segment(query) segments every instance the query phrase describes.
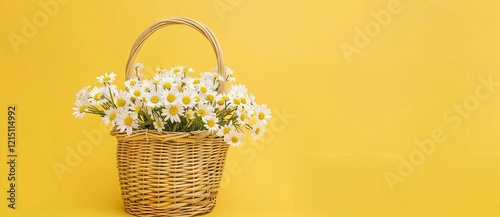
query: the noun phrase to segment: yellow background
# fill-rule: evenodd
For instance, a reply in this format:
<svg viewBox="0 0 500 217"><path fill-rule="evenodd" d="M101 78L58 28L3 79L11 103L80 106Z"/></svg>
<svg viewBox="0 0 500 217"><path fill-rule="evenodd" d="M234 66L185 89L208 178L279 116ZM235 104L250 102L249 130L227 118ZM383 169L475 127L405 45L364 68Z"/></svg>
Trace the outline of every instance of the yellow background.
<svg viewBox="0 0 500 217"><path fill-rule="evenodd" d="M234 69L238 83L244 83L257 97L257 102L268 104L275 112L273 125L264 140L231 149L227 161L225 184L220 190L216 208L210 216L500 216L500 91L494 92L454 130L443 118L444 112L473 95L481 77L500 81L500 14L500 2L492 0L468 1L442 0L400 0L402 12L393 15L387 27L383 27L358 54L353 54L350 64L340 49L342 43L353 44L357 29L375 20L369 12L387 10L390 0L280 1L241 0L123 1L72 0L65 4L59 4L59 8L27 43L19 45L17 54L9 39L9 33L22 35L23 18L33 21L33 16L44 10L39 4L48 0L5 1L0 2L0 57L2 65L0 84L0 138L2 146L0 150L0 216L127 216L121 201L115 162L116 143L114 138L99 128L101 118L89 116L80 121L71 116L75 93L84 86L96 84L95 76L113 71L118 74L118 83L123 82L125 62L134 40L149 25L160 19L178 15L193 18L206 24L214 31L222 45L227 65ZM176 26L161 30L147 41L139 56L139 61L152 68L159 66L190 65L200 72L211 69L216 63L208 42L188 27ZM427 139L436 128L444 129L448 141L438 145L433 153L392 191L384 175L388 171L397 174L401 156L405 157L418 148L413 141ZM18 179L17 210L7 209L6 121L8 104L17 104L18 152ZM103 137L83 159L59 180L53 168L54 163L64 164L69 150L75 150L80 143L90 141L84 132L95 132ZM223 11L216 10L214 4L224 7ZM277 111L290 114L278 117Z"/></svg>

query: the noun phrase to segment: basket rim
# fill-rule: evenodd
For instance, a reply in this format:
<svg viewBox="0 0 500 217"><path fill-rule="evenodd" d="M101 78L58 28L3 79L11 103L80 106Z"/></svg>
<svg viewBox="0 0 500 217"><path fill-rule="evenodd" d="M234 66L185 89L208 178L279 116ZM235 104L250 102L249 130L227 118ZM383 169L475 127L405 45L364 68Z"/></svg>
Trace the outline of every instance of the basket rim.
<svg viewBox="0 0 500 217"><path fill-rule="evenodd" d="M209 138L217 140L219 139L223 141L223 137L218 136L211 133L208 130L198 131L183 132L165 131L160 132L157 130L135 130L129 135L125 132L120 132L114 127L110 132L110 134L118 139L135 140L133 139L141 140L145 138L162 138L177 139L185 138L188 139L194 139Z"/></svg>

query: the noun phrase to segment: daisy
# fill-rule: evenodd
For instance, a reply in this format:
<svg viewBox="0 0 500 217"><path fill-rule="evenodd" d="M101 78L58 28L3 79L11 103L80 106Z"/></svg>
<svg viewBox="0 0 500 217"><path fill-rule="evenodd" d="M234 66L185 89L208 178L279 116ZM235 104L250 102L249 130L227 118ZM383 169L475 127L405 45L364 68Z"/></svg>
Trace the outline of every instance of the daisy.
<svg viewBox="0 0 500 217"><path fill-rule="evenodd" d="M262 122L257 122L256 125L252 126L252 138L255 140L259 139L264 133L266 128L265 124Z"/></svg>
<svg viewBox="0 0 500 217"><path fill-rule="evenodd" d="M139 124L137 122L137 114L132 112L123 111L118 113L116 119L116 123L115 121L118 130L121 132L127 131L127 135L128 135L132 134L134 127L136 130L139 126Z"/></svg>
<svg viewBox="0 0 500 217"><path fill-rule="evenodd" d="M106 98L104 92L104 88L102 87L94 87L90 92L89 94L90 98L90 103L93 105L99 105L103 104L106 100Z"/></svg>
<svg viewBox="0 0 500 217"><path fill-rule="evenodd" d="M244 135L245 134L236 131L232 131L230 132L224 136L224 141L230 145L233 146L239 146L242 142L242 138Z"/></svg>
<svg viewBox="0 0 500 217"><path fill-rule="evenodd" d="M79 118L79 119L83 118L83 117L88 110L89 109L87 109L90 104L89 104L88 100L77 100L75 103L75 107L73 109L73 115L75 115L75 118Z"/></svg>
<svg viewBox="0 0 500 217"><path fill-rule="evenodd" d="M203 125L212 133L217 132L217 131L219 127L218 120L215 115L207 115L203 120L205 124Z"/></svg>
<svg viewBox="0 0 500 217"><path fill-rule="evenodd" d="M165 109L162 109L162 115L165 116L165 121L169 120L172 122L180 122L180 115L181 117L184 113L184 110L182 104L180 103L172 103L174 104L169 104L165 106Z"/></svg>
<svg viewBox="0 0 500 217"><path fill-rule="evenodd" d="M144 65L141 63L137 63L134 68L135 68L136 71L140 71L140 70L144 69Z"/></svg>
<svg viewBox="0 0 500 217"><path fill-rule="evenodd" d="M164 96L165 102L165 104L171 104L175 103L180 102L180 100L179 93L177 89L171 89L166 91L165 92Z"/></svg>
<svg viewBox="0 0 500 217"><path fill-rule="evenodd" d="M137 100L135 102L130 104L129 109L129 111L133 112L137 114L140 112L143 106L141 101Z"/></svg>
<svg viewBox="0 0 500 217"><path fill-rule="evenodd" d="M141 85L144 91L147 92L153 90L151 89L156 89L154 88L155 86L153 82L154 81L148 80L143 80L142 82L141 80Z"/></svg>
<svg viewBox="0 0 500 217"><path fill-rule="evenodd" d="M170 90L172 87L176 87L177 86L176 79L171 77L162 77L162 78L159 83L158 85L161 87L166 90Z"/></svg>
<svg viewBox="0 0 500 217"><path fill-rule="evenodd" d="M158 91L152 90L148 93L145 93L146 102L148 106L153 107L160 107L162 104L163 106L165 96L163 91Z"/></svg>
<svg viewBox="0 0 500 217"><path fill-rule="evenodd" d="M156 120L155 120L153 124L155 129L159 130L158 131L158 132L162 132L164 128L164 124L163 121L162 121L158 119Z"/></svg>
<svg viewBox="0 0 500 217"><path fill-rule="evenodd" d="M116 119L118 112L119 114L119 109L113 108L108 109L110 110L105 110L105 116L103 118L104 122L106 125L110 123L111 123L114 127L116 123ZM120 111L125 111L122 109L120 109Z"/></svg>
<svg viewBox="0 0 500 217"><path fill-rule="evenodd" d="M142 99L144 96L145 92L143 88L139 85L137 84L128 90L129 96L132 99L138 99L142 100Z"/></svg>
<svg viewBox="0 0 500 217"><path fill-rule="evenodd" d="M105 74L106 75L102 75L98 77L96 77L99 82L102 83L110 84L111 83L115 80L116 74L113 72L112 72L108 75L107 71Z"/></svg>
<svg viewBox="0 0 500 217"><path fill-rule="evenodd" d="M129 97L128 93L120 90L117 94L114 95L114 100L115 105L119 108L128 108L131 102L127 99L129 99Z"/></svg>
<svg viewBox="0 0 500 217"><path fill-rule="evenodd" d="M245 85L238 84L236 85L231 85L231 89L230 90L229 95L238 96L242 96L246 94L247 93L247 89Z"/></svg>
<svg viewBox="0 0 500 217"><path fill-rule="evenodd" d="M212 106L205 104L200 104L197 109L197 114L202 118L204 118L209 115L213 113L214 108Z"/></svg>
<svg viewBox="0 0 500 217"><path fill-rule="evenodd" d="M207 101L211 103L215 101L217 94L215 91L209 90L210 91L206 91L208 92L204 94L206 96L204 96Z"/></svg>
<svg viewBox="0 0 500 217"><path fill-rule="evenodd" d="M236 112L237 117L237 121L242 125L244 125L248 123L248 117L249 119L247 111L242 109L238 109Z"/></svg>
<svg viewBox="0 0 500 217"><path fill-rule="evenodd" d="M126 81L125 82L125 86L128 88L126 89L130 89L132 88L137 84L139 83L138 79L136 78L132 78L130 79Z"/></svg>
<svg viewBox="0 0 500 217"><path fill-rule="evenodd" d="M171 69L170 71L175 74L177 74L183 72L184 72L184 66L176 66L172 68Z"/></svg>
<svg viewBox="0 0 500 217"><path fill-rule="evenodd" d="M195 113L192 109L188 109L185 113L185 117L189 120L194 118L195 117Z"/></svg>
<svg viewBox="0 0 500 217"><path fill-rule="evenodd" d="M231 121L225 125L221 126L217 132L217 136L220 136L221 137L226 135L230 133L231 132L235 131L235 127L233 126Z"/></svg>
<svg viewBox="0 0 500 217"><path fill-rule="evenodd" d="M88 100L89 96L89 91L87 90L91 87L89 86L87 86L83 88L76 94L77 100Z"/></svg>
<svg viewBox="0 0 500 217"><path fill-rule="evenodd" d="M196 103L195 95L194 92L188 90L179 94L179 98L181 103L182 103L184 107L193 107Z"/></svg>
<svg viewBox="0 0 500 217"><path fill-rule="evenodd" d="M272 117L270 108L268 109L266 104L262 104L264 105L257 106L254 112L254 113L256 117L257 121L263 122L263 123L267 124L267 120L268 120Z"/></svg>

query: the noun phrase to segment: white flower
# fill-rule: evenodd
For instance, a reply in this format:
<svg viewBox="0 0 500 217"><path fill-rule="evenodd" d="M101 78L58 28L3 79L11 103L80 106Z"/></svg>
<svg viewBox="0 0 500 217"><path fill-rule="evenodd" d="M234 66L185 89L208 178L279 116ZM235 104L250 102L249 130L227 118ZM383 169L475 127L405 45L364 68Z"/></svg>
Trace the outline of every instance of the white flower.
<svg viewBox="0 0 500 217"><path fill-rule="evenodd" d="M135 100L135 102L130 104L129 109L129 111L133 112L137 114L139 113L139 112L143 107L143 105L141 101L139 100Z"/></svg>
<svg viewBox="0 0 500 217"><path fill-rule="evenodd" d="M162 115L165 116L165 121L169 120L172 122L180 122L180 116L184 114L184 110L182 104L180 103L172 103L174 104L169 104L165 106L165 109L162 109Z"/></svg>
<svg viewBox="0 0 500 217"><path fill-rule="evenodd" d="M120 90L117 94L114 95L114 101L115 105L119 108L128 108L131 102L129 101L130 97L129 97L128 93Z"/></svg>
<svg viewBox="0 0 500 217"><path fill-rule="evenodd" d="M135 86L139 83L139 80L136 78L130 78L129 80L125 81L125 86L128 88L126 89L130 89Z"/></svg>
<svg viewBox="0 0 500 217"><path fill-rule="evenodd" d="M121 132L127 131L127 135L133 134L132 133L133 129L138 129L136 128L140 125L137 122L137 114L132 112L123 111L123 112L118 113L116 119L116 123L117 129Z"/></svg>
<svg viewBox="0 0 500 217"><path fill-rule="evenodd" d="M197 109L197 114L202 118L204 118L209 115L213 113L214 108L212 106L205 104L200 104Z"/></svg>
<svg viewBox="0 0 500 217"><path fill-rule="evenodd" d="M218 120L215 115L207 115L203 120L205 124L203 125L212 133L217 132L217 131L219 127Z"/></svg>
<svg viewBox="0 0 500 217"><path fill-rule="evenodd" d="M257 106L254 112L254 113L256 116L257 121L263 122L263 123L267 124L267 120L268 120L272 117L271 114L271 110L267 108L267 106L266 104L262 104L264 105Z"/></svg>
<svg viewBox="0 0 500 217"><path fill-rule="evenodd" d="M232 131L228 133L228 134L224 136L224 141L230 145L233 146L238 146L242 143L242 139L244 135L245 134L236 131Z"/></svg>
<svg viewBox="0 0 500 217"><path fill-rule="evenodd" d="M144 65L141 63L137 63L134 68L138 71L139 71L143 69L144 69Z"/></svg>
<svg viewBox="0 0 500 217"><path fill-rule="evenodd" d="M163 106L165 96L164 95L163 91L159 91L151 90L150 92L145 94L146 102L148 106L153 107L160 107L162 104Z"/></svg>
<svg viewBox="0 0 500 217"><path fill-rule="evenodd" d="M264 133L266 128L265 124L262 122L257 122L256 125L252 126L252 138L255 140L259 139Z"/></svg>
<svg viewBox="0 0 500 217"><path fill-rule="evenodd" d="M154 89L155 86L154 85L152 81L150 80L141 80L141 84L140 84L145 92L147 92L153 89Z"/></svg>
<svg viewBox="0 0 500 217"><path fill-rule="evenodd" d="M237 121L242 125L244 125L248 123L248 117L249 119L247 111L242 109L238 109L236 112L237 117Z"/></svg>
<svg viewBox="0 0 500 217"><path fill-rule="evenodd" d="M87 86L83 88L79 91L78 92L76 96L77 98L77 100L88 100L89 96L89 92L88 90L90 87L91 86Z"/></svg>
<svg viewBox="0 0 500 217"><path fill-rule="evenodd" d="M236 85L231 85L231 89L230 90L229 95L238 96L242 96L246 94L247 93L247 89L245 85L238 84Z"/></svg>
<svg viewBox="0 0 500 217"><path fill-rule="evenodd" d="M155 120L153 124L155 129L159 130L158 131L158 132L162 132L164 128L164 124L162 120L156 119L158 120Z"/></svg>
<svg viewBox="0 0 500 217"><path fill-rule="evenodd" d="M171 90L169 89L173 88L177 87L176 79L171 77L162 77L162 79L160 81L159 86L166 90Z"/></svg>
<svg viewBox="0 0 500 217"><path fill-rule="evenodd" d="M99 82L101 83L105 83L109 84L113 82L115 80L116 74L113 72L112 72L108 75L107 71L105 74L106 75L102 75L98 77L96 77Z"/></svg>
<svg viewBox="0 0 500 217"><path fill-rule="evenodd" d="M180 102L180 100L179 93L177 89L173 88L174 89L166 90L165 92L165 96L164 94L165 100L165 104L172 104Z"/></svg>
<svg viewBox="0 0 500 217"><path fill-rule="evenodd" d="M87 107L88 109L89 104L88 100L77 100L75 103L75 107L73 107L73 115L75 115L75 118L79 118L79 119L83 118L83 117L88 110Z"/></svg>
<svg viewBox="0 0 500 217"><path fill-rule="evenodd" d="M192 109L188 109L185 113L185 117L190 120L191 118L192 120L195 116L195 113Z"/></svg>
<svg viewBox="0 0 500 217"><path fill-rule="evenodd" d="M95 87L90 91L89 95L90 97L90 103L93 105L99 105L103 104L106 100L104 89L104 87Z"/></svg>
<svg viewBox="0 0 500 217"><path fill-rule="evenodd" d="M204 95L204 100L206 100L206 101L211 103L215 101L216 100L217 92L216 92L212 90L208 90Z"/></svg>
<svg viewBox="0 0 500 217"><path fill-rule="evenodd" d="M235 128L231 122L230 122L225 125L221 126L217 132L217 136L221 137L226 135L230 133L231 132L235 131Z"/></svg>
<svg viewBox="0 0 500 217"><path fill-rule="evenodd" d="M195 95L193 91L187 90L179 94L179 98L181 103L186 107L193 107L196 103Z"/></svg>
<svg viewBox="0 0 500 217"><path fill-rule="evenodd" d="M145 92L143 88L139 85L137 84L128 90L130 99L131 98L133 98L137 99L142 100L145 94Z"/></svg>
<svg viewBox="0 0 500 217"><path fill-rule="evenodd" d="M105 117L104 115L103 119L106 125L110 123L111 123L114 127L116 123L116 119L118 112L119 114L119 109L113 108L108 109L110 110L105 110ZM125 111L122 109L120 109L120 111Z"/></svg>

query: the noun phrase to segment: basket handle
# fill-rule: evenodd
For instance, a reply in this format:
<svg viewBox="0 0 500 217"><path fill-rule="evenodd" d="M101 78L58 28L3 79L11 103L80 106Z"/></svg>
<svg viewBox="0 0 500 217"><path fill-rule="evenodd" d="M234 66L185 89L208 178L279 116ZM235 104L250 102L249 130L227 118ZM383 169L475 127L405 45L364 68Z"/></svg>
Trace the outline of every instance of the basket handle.
<svg viewBox="0 0 500 217"><path fill-rule="evenodd" d="M133 46L129 55L126 67L125 76L126 80L130 79L130 78L133 73L133 65L135 62L138 52L144 43L147 38L156 31L161 28L171 25L177 25L179 24L188 26L195 29L202 34L208 39L214 49L217 60L218 75L225 79L226 75L225 68L222 50L220 45L217 39L213 33L208 27L201 23L196 21L189 18L181 17L173 17L161 20L152 25L148 28L138 37ZM219 87L217 91L220 93L224 93L225 89L225 81L219 80Z"/></svg>

